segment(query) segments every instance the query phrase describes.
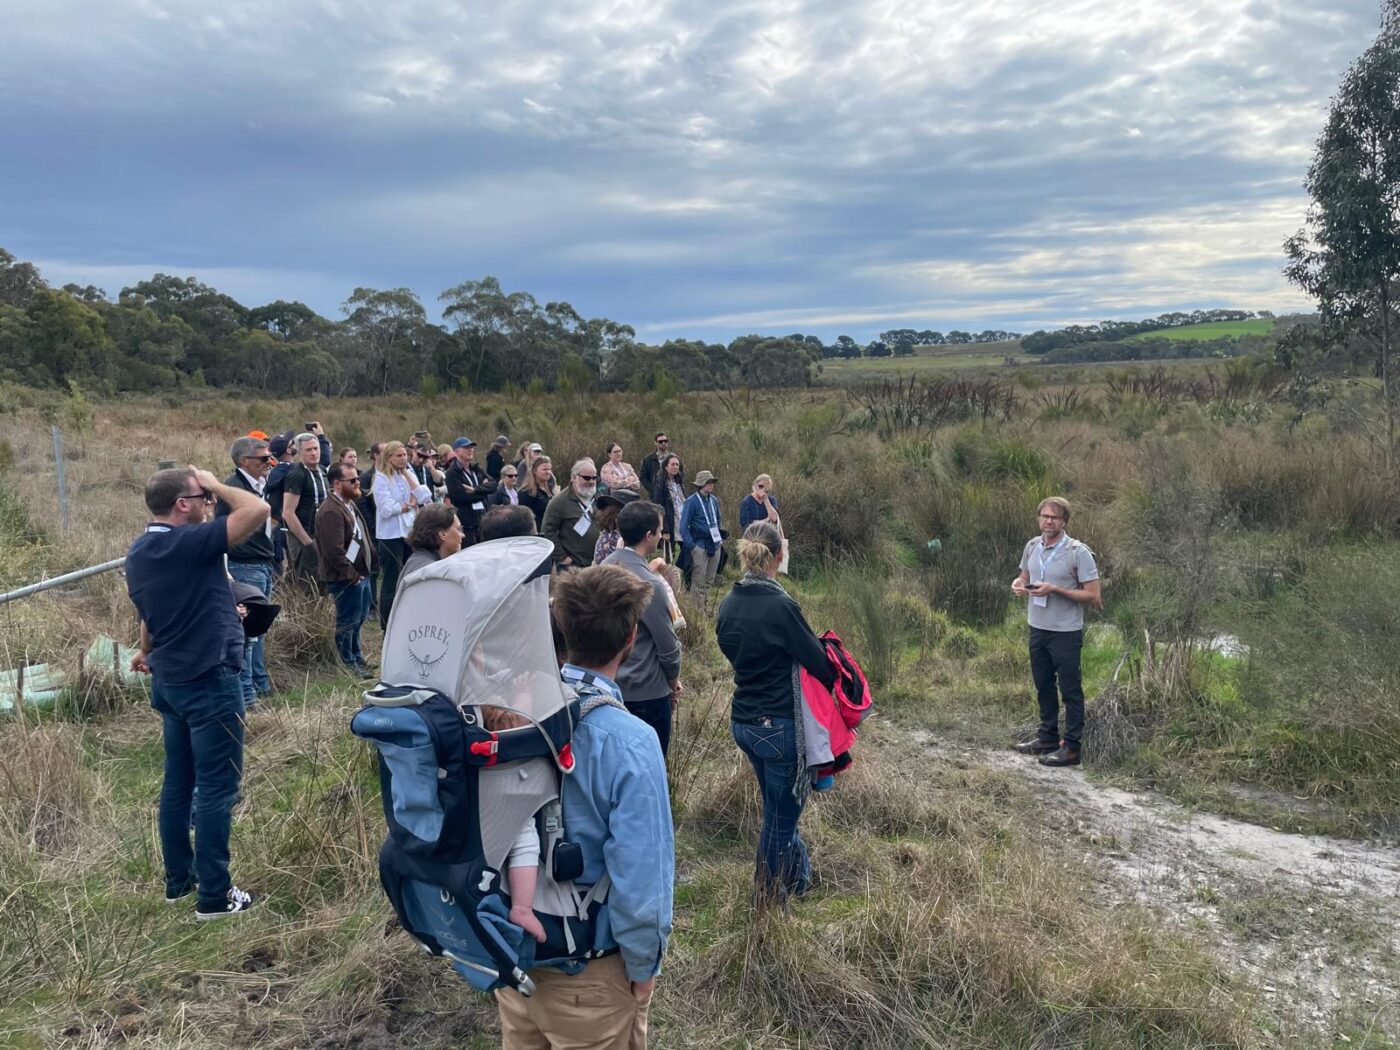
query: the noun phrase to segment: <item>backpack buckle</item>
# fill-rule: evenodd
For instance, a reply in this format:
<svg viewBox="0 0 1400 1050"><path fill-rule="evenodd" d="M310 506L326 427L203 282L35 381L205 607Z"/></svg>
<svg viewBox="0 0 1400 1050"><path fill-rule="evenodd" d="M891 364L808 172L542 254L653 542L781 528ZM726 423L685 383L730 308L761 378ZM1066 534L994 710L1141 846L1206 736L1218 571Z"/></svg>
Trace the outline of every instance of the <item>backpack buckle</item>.
<svg viewBox="0 0 1400 1050"><path fill-rule="evenodd" d="M470 753L477 756L483 756L487 757L486 766L494 766L498 760L499 742L497 734L493 732L490 739L485 741L475 741L470 744Z"/></svg>

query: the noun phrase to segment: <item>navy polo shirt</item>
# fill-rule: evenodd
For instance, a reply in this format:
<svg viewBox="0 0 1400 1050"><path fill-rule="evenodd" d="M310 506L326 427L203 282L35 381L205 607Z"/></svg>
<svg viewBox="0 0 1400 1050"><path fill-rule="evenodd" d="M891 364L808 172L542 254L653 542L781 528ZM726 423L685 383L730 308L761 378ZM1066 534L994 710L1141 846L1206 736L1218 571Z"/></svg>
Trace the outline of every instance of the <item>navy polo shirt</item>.
<svg viewBox="0 0 1400 1050"><path fill-rule="evenodd" d="M192 682L216 671L241 672L245 637L223 560L228 548L227 517L201 524L174 526L152 522L130 547L125 564L128 592L148 630L153 647L146 661L162 682L173 684Z"/></svg>

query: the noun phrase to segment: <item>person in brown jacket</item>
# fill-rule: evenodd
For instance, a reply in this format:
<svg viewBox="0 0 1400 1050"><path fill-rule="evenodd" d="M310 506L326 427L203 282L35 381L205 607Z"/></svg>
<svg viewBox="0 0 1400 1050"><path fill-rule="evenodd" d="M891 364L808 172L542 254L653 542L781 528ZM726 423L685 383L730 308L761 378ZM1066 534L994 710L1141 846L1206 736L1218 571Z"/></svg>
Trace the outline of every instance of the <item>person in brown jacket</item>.
<svg viewBox="0 0 1400 1050"><path fill-rule="evenodd" d="M358 473L346 463L336 463L328 471L332 494L318 508L315 520L315 542L318 560L318 574L335 600L336 610L335 641L341 660L352 671L363 674L371 672L361 652L360 631L368 613L370 602L369 577L373 567L373 556L369 530L356 504L361 494Z"/></svg>

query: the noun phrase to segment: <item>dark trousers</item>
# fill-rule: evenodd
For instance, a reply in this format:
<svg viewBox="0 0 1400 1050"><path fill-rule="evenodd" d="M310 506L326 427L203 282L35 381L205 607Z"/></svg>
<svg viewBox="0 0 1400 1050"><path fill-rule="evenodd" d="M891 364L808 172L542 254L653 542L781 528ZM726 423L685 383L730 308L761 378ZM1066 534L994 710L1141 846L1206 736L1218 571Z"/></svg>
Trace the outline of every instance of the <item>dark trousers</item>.
<svg viewBox="0 0 1400 1050"><path fill-rule="evenodd" d="M271 692L271 684L265 667L264 636L245 640L244 665L242 675L243 698L246 705L256 704L257 696ZM228 564L229 575L239 582L255 586L267 597L271 597L273 574L273 565L271 561L243 562L230 560Z"/></svg>
<svg viewBox="0 0 1400 1050"><path fill-rule="evenodd" d="M652 727L657 734L664 758L667 754L672 730L672 717L673 709L672 698L670 693L663 698L646 701L624 703L627 710Z"/></svg>
<svg viewBox="0 0 1400 1050"><path fill-rule="evenodd" d="M358 668L365 664L361 648L361 628L368 615L370 600L370 585L368 579L362 578L355 581L336 581L327 584L327 590L335 601L336 613L335 639L338 653L342 662L349 667Z"/></svg>
<svg viewBox="0 0 1400 1050"><path fill-rule="evenodd" d="M756 860L756 888L781 902L789 893L799 895L807 889L811 876L810 857L798 829L798 822L805 802L796 795L797 769L796 735L792 718L772 718L756 724L731 722L733 738L752 764L762 795L763 815Z"/></svg>
<svg viewBox="0 0 1400 1050"><path fill-rule="evenodd" d="M377 605L381 627L386 629L403 565L409 555L405 539L380 539L376 540L376 549L380 570L380 588Z"/></svg>
<svg viewBox="0 0 1400 1050"><path fill-rule="evenodd" d="M318 575L318 558L313 536L311 544L302 544L298 537L289 531L287 535L287 567L288 573L295 585L306 590L317 590L320 586Z"/></svg>
<svg viewBox="0 0 1400 1050"><path fill-rule="evenodd" d="M1080 750L1084 718L1084 696L1081 678L1081 653L1084 631L1051 631L1030 627L1029 652L1033 680L1037 693L1040 717L1038 739L1045 743L1064 743L1073 750ZM1065 710L1065 723L1063 737L1059 730L1059 709L1061 697Z"/></svg>
<svg viewBox="0 0 1400 1050"><path fill-rule="evenodd" d="M165 764L158 813L158 829L165 870L166 896L175 898L189 891L197 880L200 903L215 905L224 903L231 884L229 872L229 844L232 809L238 797L243 765L244 711L240 673L223 668L193 683L167 684L153 675L151 705L162 715ZM197 787L199 805L192 804ZM189 834L194 827L193 846Z"/></svg>

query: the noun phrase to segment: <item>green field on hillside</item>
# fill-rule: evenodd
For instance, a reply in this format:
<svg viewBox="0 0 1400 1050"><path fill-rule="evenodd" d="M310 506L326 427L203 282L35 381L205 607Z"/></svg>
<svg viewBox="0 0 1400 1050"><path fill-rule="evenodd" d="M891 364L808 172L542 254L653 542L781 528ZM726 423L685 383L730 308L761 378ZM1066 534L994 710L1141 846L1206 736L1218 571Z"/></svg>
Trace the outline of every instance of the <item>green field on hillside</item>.
<svg viewBox="0 0 1400 1050"><path fill-rule="evenodd" d="M1257 318L1248 320L1217 322L1163 329L1138 334L1128 338L1123 342L1139 342L1151 339L1166 339L1174 341L1204 341L1225 338L1236 338L1249 335L1268 335L1273 329L1276 321L1271 318Z"/></svg>
<svg viewBox="0 0 1400 1050"><path fill-rule="evenodd" d="M1034 363L1037 357L1021 352L1019 341L934 347L917 347L914 356L874 358L830 359L822 361L822 377L831 382L841 383L864 378L879 378L898 375L916 374L1003 365L1009 357L1017 365Z"/></svg>

